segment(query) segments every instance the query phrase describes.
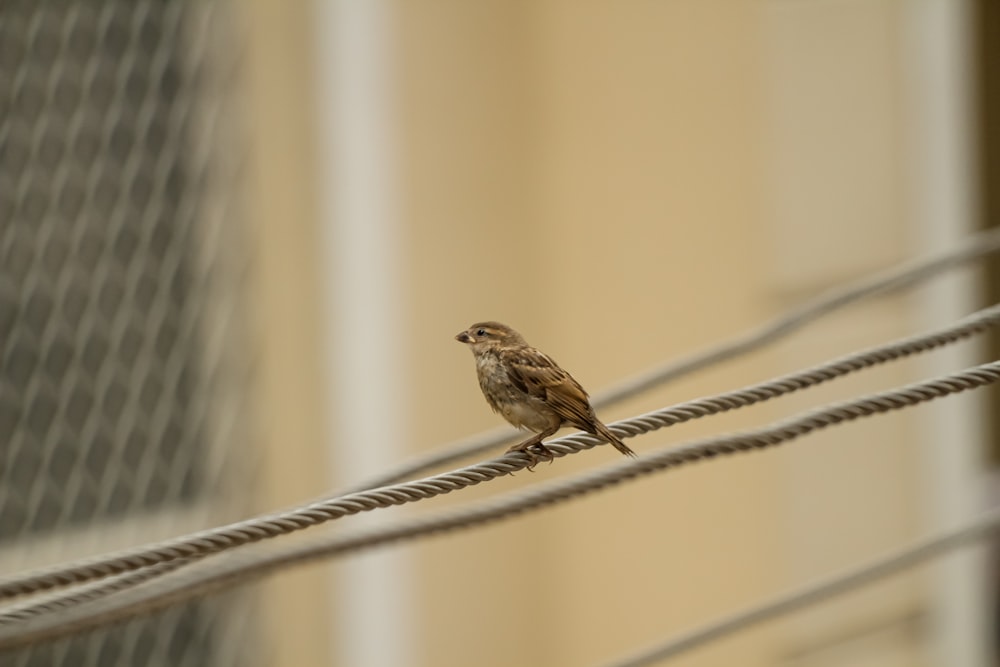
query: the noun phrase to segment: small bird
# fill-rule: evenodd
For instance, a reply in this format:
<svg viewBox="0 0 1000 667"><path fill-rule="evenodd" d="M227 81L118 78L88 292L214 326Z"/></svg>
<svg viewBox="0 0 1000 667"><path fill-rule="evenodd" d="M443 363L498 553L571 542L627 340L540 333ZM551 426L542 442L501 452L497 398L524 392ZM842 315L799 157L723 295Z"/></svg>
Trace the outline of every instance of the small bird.
<svg viewBox="0 0 1000 667"><path fill-rule="evenodd" d="M550 357L529 345L518 332L499 322L489 321L475 324L455 336L456 340L469 346L475 358L480 387L490 407L515 427L533 431L537 434L507 450L527 453L537 464L536 452L541 452L543 458L551 460L555 457L543 444L543 440L557 432L564 425L569 425L605 439L624 455L635 457L635 453L607 428L596 416L587 393L579 383Z"/></svg>

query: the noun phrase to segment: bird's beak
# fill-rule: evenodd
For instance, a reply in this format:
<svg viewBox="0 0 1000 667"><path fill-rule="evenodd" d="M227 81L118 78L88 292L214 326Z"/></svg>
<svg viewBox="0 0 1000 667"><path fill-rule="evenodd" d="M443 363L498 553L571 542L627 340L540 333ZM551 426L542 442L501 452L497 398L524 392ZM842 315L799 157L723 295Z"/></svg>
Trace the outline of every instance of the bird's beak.
<svg viewBox="0 0 1000 667"><path fill-rule="evenodd" d="M456 340L462 343L469 343L473 342L472 337L465 330L455 336Z"/></svg>

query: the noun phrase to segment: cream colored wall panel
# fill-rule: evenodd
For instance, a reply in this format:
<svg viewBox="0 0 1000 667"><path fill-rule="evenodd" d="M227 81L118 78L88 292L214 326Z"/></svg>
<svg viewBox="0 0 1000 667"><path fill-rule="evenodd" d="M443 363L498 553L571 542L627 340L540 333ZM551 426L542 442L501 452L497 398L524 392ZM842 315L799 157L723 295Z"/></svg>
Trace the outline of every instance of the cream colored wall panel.
<svg viewBox="0 0 1000 667"><path fill-rule="evenodd" d="M766 317L757 233L762 221L758 194L760 103L759 15L751 2L547 2L536 5L537 96L540 101L537 140L538 208L544 247L551 248L541 288L549 305L542 340L583 380L596 387L653 363L683 355ZM545 596L552 612L545 664L597 664L746 605L772 591L773 470L766 457L735 457L726 461L678 470L553 510L544 554ZM772 648L768 628L761 628L677 659L677 665L769 665ZM686 379L607 413L612 417L737 384L752 376L753 362ZM636 440L639 454L721 428L716 419ZM615 452L602 448L557 465L573 471L615 463ZM745 425L754 418L743 413L727 423Z"/></svg>
<svg viewBox="0 0 1000 667"><path fill-rule="evenodd" d="M887 264L906 255L901 216L901 167L899 10L896 0L814 0L794 3L781 0L765 3L764 19L767 66L770 207L772 212L768 236L771 243L770 281L777 290L811 291Z"/></svg>
<svg viewBox="0 0 1000 667"><path fill-rule="evenodd" d="M781 667L840 667L847 665L854 667L925 667L929 665L921 654L923 618L908 616L886 620L875 618L859 618L853 632L836 634L820 644L797 651L788 659L779 663Z"/></svg>
<svg viewBox="0 0 1000 667"><path fill-rule="evenodd" d="M861 564L920 537L919 452L911 413L900 412L819 432L791 445L774 461L782 470L781 553L778 565L782 590L789 590L813 580ZM831 634L851 634L882 619L913 615L921 610L924 604L920 575L909 572L796 614L785 621L790 644L800 646L827 642ZM826 320L822 331L811 331L783 344L773 355L775 365L784 368L802 367L911 333L905 326L906 305L898 301L867 304ZM788 415L911 382L920 377L914 363L905 361L845 377L806 392L779 399L773 407Z"/></svg>
<svg viewBox="0 0 1000 667"><path fill-rule="evenodd" d="M477 320L499 319L528 332L538 329L537 315L546 306L536 283L544 273L544 249L539 245L530 203L529 118L524 43L529 27L522 2L448 0L397 4L395 68L399 73L400 140L402 144L401 180L405 231L402 240L408 326L398 342L407 352L413 438L421 452L440 447L458 437L504 424L488 407L479 390L472 356L453 336ZM546 636L538 599L548 573L537 566L545 544L546 519L536 517L402 548L412 557L416 606L413 619L420 644L413 665L533 665ZM464 504L538 481L541 476L524 473L428 503L424 510Z"/></svg>
<svg viewBox="0 0 1000 667"><path fill-rule="evenodd" d="M252 388L256 419L263 435L262 489L258 505L260 512L288 506L327 491L322 382L316 358L322 354L319 317L320 289L317 248L318 228L313 175L315 124L311 91L313 56L308 6L302 3L282 6L263 0L236 4L247 44L243 73L246 90L246 123L251 140L246 207L254 257L248 279L254 289L251 303L256 327L249 336L256 346L256 373ZM324 664L330 660L328 636L333 619L327 596L316 593L329 587L329 567L304 568L268 578L262 586L262 621L270 647L266 660L275 666Z"/></svg>

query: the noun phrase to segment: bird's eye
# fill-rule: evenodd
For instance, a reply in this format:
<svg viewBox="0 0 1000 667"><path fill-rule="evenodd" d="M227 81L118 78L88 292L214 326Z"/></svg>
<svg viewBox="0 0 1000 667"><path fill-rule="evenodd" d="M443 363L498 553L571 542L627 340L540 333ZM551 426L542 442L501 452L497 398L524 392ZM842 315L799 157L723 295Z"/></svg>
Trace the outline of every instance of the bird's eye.
<svg viewBox="0 0 1000 667"><path fill-rule="evenodd" d="M475 332L477 336L484 336L487 334L486 333L485 329L481 328L480 328Z"/></svg>

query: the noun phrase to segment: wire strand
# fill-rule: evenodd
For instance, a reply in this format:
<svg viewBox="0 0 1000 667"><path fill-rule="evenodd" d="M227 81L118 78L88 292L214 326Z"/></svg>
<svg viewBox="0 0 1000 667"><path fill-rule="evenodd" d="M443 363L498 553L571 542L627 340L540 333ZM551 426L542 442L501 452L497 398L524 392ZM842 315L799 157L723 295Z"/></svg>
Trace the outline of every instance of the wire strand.
<svg viewBox="0 0 1000 667"><path fill-rule="evenodd" d="M425 499L484 482L525 468L532 461L523 453L508 453L503 457L425 479L338 497L129 550L17 576L0 582L0 600L81 583L180 558L191 559L292 532L357 513ZM967 317L955 324L937 331L904 339L840 358L829 363L720 395L698 399L614 423L609 428L621 437L628 438L686 421L751 405L820 384L858 370L958 341L1000 323L1000 305L995 305ZM565 456L603 443L601 439L581 433L550 441L547 446L557 457Z"/></svg>
<svg viewBox="0 0 1000 667"><path fill-rule="evenodd" d="M887 294L918 284L942 272L988 256L1000 250L1000 229L992 229L970 236L952 250L930 258L922 258L901 264L842 288L831 291L753 330L680 360L671 361L626 379L593 397L593 406L599 409L628 399L644 391L768 345L841 308L868 297ZM485 453L513 439L517 432L509 428L496 428L440 448L430 454L399 466L343 491L347 493L372 489L409 479L434 469Z"/></svg>
<svg viewBox="0 0 1000 667"><path fill-rule="evenodd" d="M346 537L337 537L325 543L248 560L221 569L199 568L200 564L95 602L81 603L75 607L0 629L0 650L46 640L108 621L159 608L207 590L216 590L297 562L343 554L390 543L484 525L546 507L685 464L729 454L755 451L780 445L821 429L878 414L902 409L949 395L984 386L1000 380L999 360L933 379L814 410L763 429L706 439L682 446L671 447L641 458L481 503L471 508L441 513L435 517L412 520Z"/></svg>
<svg viewBox="0 0 1000 667"><path fill-rule="evenodd" d="M25 602L0 608L0 626L8 625L34 617L96 600L141 584L183 567L190 561L182 560L168 561L123 574L74 587L69 593L53 594L30 599Z"/></svg>
<svg viewBox="0 0 1000 667"><path fill-rule="evenodd" d="M608 667L640 667L669 659L710 642L757 624L829 599L919 564L962 546L987 538L1000 530L1000 508L988 512L966 526L939 534L897 550L859 566L812 583L745 610L724 617L700 628L673 638L664 643L617 662L609 663Z"/></svg>

